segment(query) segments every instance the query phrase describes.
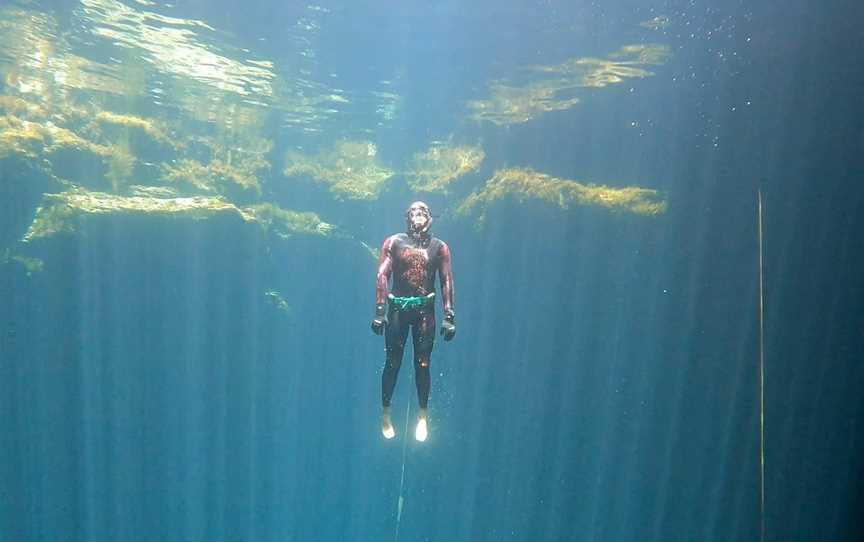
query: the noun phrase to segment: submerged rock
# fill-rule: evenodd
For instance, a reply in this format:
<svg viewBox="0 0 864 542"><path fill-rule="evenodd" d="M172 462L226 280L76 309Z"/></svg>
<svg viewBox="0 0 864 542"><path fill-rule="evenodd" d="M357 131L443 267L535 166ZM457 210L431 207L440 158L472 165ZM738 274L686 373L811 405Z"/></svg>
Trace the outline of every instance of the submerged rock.
<svg viewBox="0 0 864 542"><path fill-rule="evenodd" d="M8 248L0 252L0 265L5 265L14 264L23 268L27 276L43 271L44 263L41 259L20 254L14 253Z"/></svg>
<svg viewBox="0 0 864 542"><path fill-rule="evenodd" d="M619 188L578 182L573 180L561 179L529 169L519 168L498 170L480 190L467 197L456 209L456 214L460 216L477 216L479 226L484 225L487 209L501 200L510 199L521 203L531 200L538 200L565 210L575 206L596 206L615 211L651 216L665 212L667 204L656 190L632 186Z"/></svg>
<svg viewBox="0 0 864 542"><path fill-rule="evenodd" d="M494 80L489 83L489 96L485 99L468 101L468 106L473 120L491 122L498 125L508 125L526 122L544 113L570 109L580 103L585 88L601 88L621 83L626 80L650 77L654 74L644 67L664 64L671 55L670 47L658 44L640 44L625 46L603 58L585 57L572 58L558 64L527 67L528 76L523 76L521 81Z"/></svg>
<svg viewBox="0 0 864 542"><path fill-rule="evenodd" d="M309 235L323 237L334 237L339 235L336 227L320 220L316 214L285 210L270 204L247 207L239 207L220 198L198 196L190 197L119 196L106 193L78 189L56 194L45 194L43 204L37 209L35 218L22 240L26 243L64 233L74 233L82 218L98 216L142 216L187 218L201 220L222 216L235 216L247 223L254 223L283 239L298 235Z"/></svg>
<svg viewBox="0 0 864 542"><path fill-rule="evenodd" d="M424 152L415 154L407 173L409 186L414 190L421 192L439 192L446 193L450 185L456 180L470 172L477 170L485 158L485 153L480 147L466 146L435 145Z"/></svg>
<svg viewBox="0 0 864 542"><path fill-rule="evenodd" d="M365 141L339 141L331 148L314 155L306 155L291 151L286 156L286 165L283 174L288 177L293 177L307 175L317 182L326 185L331 193L338 199L359 200L373 200L377 198L390 178L394 175L394 171L381 164L377 157L377 148L374 143Z"/></svg>

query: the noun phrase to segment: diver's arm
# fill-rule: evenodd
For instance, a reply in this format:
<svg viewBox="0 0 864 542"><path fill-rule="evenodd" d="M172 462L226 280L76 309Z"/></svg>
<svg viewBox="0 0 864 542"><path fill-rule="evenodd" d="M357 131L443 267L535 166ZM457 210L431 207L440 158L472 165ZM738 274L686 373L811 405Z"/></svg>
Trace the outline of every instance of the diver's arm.
<svg viewBox="0 0 864 542"><path fill-rule="evenodd" d="M375 314L371 326L372 331L376 334L381 335L384 331L387 324L386 311L386 301L388 293L389 278L392 272L392 261L391 248L393 236L384 241L379 259L379 263L376 281L376 303Z"/></svg>
<svg viewBox="0 0 864 542"><path fill-rule="evenodd" d="M389 291L389 280L392 273L392 263L391 246L393 241L393 237L388 237L384 242L381 249L377 273L376 286L376 305L385 305Z"/></svg>
<svg viewBox="0 0 864 542"><path fill-rule="evenodd" d="M450 340L455 336L456 329L455 326L454 297L454 289L451 260L449 248L446 244L442 242L439 273L444 313L444 317L441 327L441 334L446 342Z"/></svg>
<svg viewBox="0 0 864 542"><path fill-rule="evenodd" d="M445 316L454 312L454 293L453 278L450 253L448 245L442 242L440 253L441 258L439 272L443 306Z"/></svg>

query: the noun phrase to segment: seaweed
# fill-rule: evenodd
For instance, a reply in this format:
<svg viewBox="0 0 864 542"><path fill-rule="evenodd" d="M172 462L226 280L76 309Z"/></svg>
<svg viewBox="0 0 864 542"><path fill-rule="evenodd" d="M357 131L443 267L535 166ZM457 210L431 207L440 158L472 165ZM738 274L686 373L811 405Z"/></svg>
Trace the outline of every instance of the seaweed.
<svg viewBox="0 0 864 542"><path fill-rule="evenodd" d="M377 147L371 142L346 140L338 142L330 149L324 150L315 155L306 155L290 150L286 156L286 166L283 172L286 177L295 177L307 175L317 182L326 186L336 199L361 200L376 200L386 184L394 174L392 170L381 164L377 157Z"/></svg>
<svg viewBox="0 0 864 542"><path fill-rule="evenodd" d="M595 206L618 212L627 212L639 215L652 216L665 212L667 205L656 190L631 186L619 188L561 179L526 168L497 170L481 189L471 194L456 207L456 215L462 217L477 216L477 227L483 227L488 208L500 201L507 199L522 203L531 200L538 200L565 210L575 206Z"/></svg>

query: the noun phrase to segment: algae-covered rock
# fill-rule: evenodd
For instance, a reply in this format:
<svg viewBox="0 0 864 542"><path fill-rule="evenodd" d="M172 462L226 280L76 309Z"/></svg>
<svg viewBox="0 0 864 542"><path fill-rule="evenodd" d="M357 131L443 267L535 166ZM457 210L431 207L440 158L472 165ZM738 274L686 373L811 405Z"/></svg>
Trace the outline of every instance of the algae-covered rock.
<svg viewBox="0 0 864 542"><path fill-rule="evenodd" d="M653 30L662 30L667 28L671 25L671 21L669 17L664 15L660 15L648 20L640 22L639 25L640 27L647 28Z"/></svg>
<svg viewBox="0 0 864 542"><path fill-rule="evenodd" d="M480 121L488 121L498 125L506 125L524 123L543 113L570 109L581 101L578 97L564 96L564 92L572 90L575 86L571 81L559 79L536 82L520 86L507 84L501 81L492 82L489 86L490 94L489 99L468 101L468 106L472 111L471 118Z"/></svg>
<svg viewBox="0 0 864 542"><path fill-rule="evenodd" d="M262 189L260 179L269 174L271 165L266 157L272 148L272 141L250 135L243 137L231 138L224 135L218 137L200 137L194 141L204 152L199 152L201 160L190 158L184 158L161 165L161 182L200 194L225 196L235 201L246 202L258 200L262 193Z"/></svg>
<svg viewBox="0 0 864 542"><path fill-rule="evenodd" d="M75 231L79 220L88 216L127 215L169 216L202 219L223 215L235 215L248 222L256 220L249 213L229 202L218 198L198 197L172 198L161 198L141 196L121 196L100 192L94 192L79 189L56 194L46 194L42 205L37 210L34 220L23 239L25 243L63 233L71 233Z"/></svg>
<svg viewBox="0 0 864 542"><path fill-rule="evenodd" d="M15 155L33 159L46 146L46 134L39 124L21 119L11 115L0 117L0 160Z"/></svg>
<svg viewBox="0 0 864 542"><path fill-rule="evenodd" d="M284 175L290 177L307 175L317 182L327 186L330 192L338 199L359 200L375 200L395 172L381 164L377 157L377 148L374 143L363 141L340 141L331 148L312 156L292 151L287 153Z"/></svg>
<svg viewBox="0 0 864 542"><path fill-rule="evenodd" d="M292 316L293 311L289 302L284 298L280 292L274 289L269 289L264 292L265 299L277 309L289 316Z"/></svg>
<svg viewBox="0 0 864 542"><path fill-rule="evenodd" d="M136 161L155 163L174 159L183 148L183 138L168 136L169 129L162 121L129 114L122 114L97 109L92 120L82 129L82 133L92 140L121 149L131 159L130 164L133 168ZM132 175L130 167L130 174L122 179L128 182ZM113 179L112 183L117 184Z"/></svg>
<svg viewBox="0 0 864 542"><path fill-rule="evenodd" d="M157 125L156 121L134 115L123 115L109 111L99 111L96 115L94 121L106 127L114 127L144 134L154 141L167 145L173 146L176 142L170 139L163 129Z"/></svg>
<svg viewBox="0 0 864 542"><path fill-rule="evenodd" d="M231 195L237 193L250 192L256 196L260 195L261 189L257 177L220 160L214 160L206 165L192 159L182 159L173 164L163 164L162 180L167 183L174 184L185 184L202 193L208 194Z"/></svg>
<svg viewBox="0 0 864 542"><path fill-rule="evenodd" d="M41 259L14 253L8 248L0 252L0 265L7 265L12 264L20 266L23 268L27 276L30 276L43 270L44 263Z"/></svg>
<svg viewBox="0 0 864 542"><path fill-rule="evenodd" d="M102 125L107 134L116 133L117 129L139 134L145 136L154 142L162 145L171 146L175 146L177 142L170 139L163 129L158 125L156 121L139 116L124 114L119 114L108 111L99 111L96 115L94 121L99 124ZM114 132L107 131L114 129Z"/></svg>
<svg viewBox="0 0 864 542"><path fill-rule="evenodd" d="M344 237L334 225L323 222L317 214L310 212L302 212L286 210L272 204L266 203L248 207L243 210L256 221L262 228L280 238L287 239L300 235L323 237Z"/></svg>
<svg viewBox="0 0 864 542"><path fill-rule="evenodd" d="M470 117L475 120L492 122L501 126L526 122L544 113L569 109L581 102L580 93L587 88L603 88L629 79L650 77L654 74L645 67L664 64L671 54L668 46L656 44L640 44L625 46L604 58L584 57L573 58L555 65L540 65L528 67L519 82L497 80L489 83L489 98L469 101Z"/></svg>
<svg viewBox="0 0 864 542"><path fill-rule="evenodd" d="M93 188L110 188L118 192L131 178L135 169L136 159L125 144L101 144L83 137L71 129L58 126L50 121L33 122L10 115L0 117L0 161L9 157L18 157L54 176ZM88 177L83 179L85 172Z"/></svg>
<svg viewBox="0 0 864 542"><path fill-rule="evenodd" d="M129 185L126 196L135 196L155 198L163 198L167 199L181 197L184 196L172 187L137 185Z"/></svg>
<svg viewBox="0 0 864 542"><path fill-rule="evenodd" d="M201 220L222 216L236 216L246 223L255 223L278 238L287 239L296 236L341 237L335 226L325 223L314 213L285 210L271 204L265 204L248 207L239 207L219 197L158 197L151 195L121 196L100 192L92 192L80 189L45 195L43 203L37 210L35 218L22 241L26 243L64 233L75 233L81 219L97 216L143 216L189 218Z"/></svg>
<svg viewBox="0 0 864 542"><path fill-rule="evenodd" d="M656 190L631 186L618 188L602 185L589 184L570 180L556 178L530 169L514 168L497 171L486 183L483 188L469 196L457 207L456 214L460 216L477 216L478 226L483 226L488 208L502 200L508 199L521 203L531 200L538 200L565 210L575 206L595 206L615 211L651 216L665 212L667 204Z"/></svg>
<svg viewBox="0 0 864 542"><path fill-rule="evenodd" d="M581 87L601 88L622 82L628 79L638 79L653 76L652 72L645 67L661 65L665 63L671 55L669 47L664 45L650 44L627 45L604 58L587 57L571 59L561 64L548 66L536 66L532 69L538 72L554 74L559 77L563 77L572 81Z"/></svg>
<svg viewBox="0 0 864 542"><path fill-rule="evenodd" d="M0 95L0 111L5 115L13 115L21 118L32 119L39 119L44 118L46 114L42 106L25 100L17 96Z"/></svg>
<svg viewBox="0 0 864 542"><path fill-rule="evenodd" d="M0 117L0 159L12 154L19 154L28 158L48 157L58 153L65 152L94 157L100 161L111 155L112 149L108 146L96 144L83 138L71 130L57 126L50 122L43 123L24 120L12 115Z"/></svg>
<svg viewBox="0 0 864 542"><path fill-rule="evenodd" d="M485 157L484 151L480 147L463 146L435 145L426 151L414 155L407 173L409 186L419 192L446 192L451 183L469 172L477 170Z"/></svg>

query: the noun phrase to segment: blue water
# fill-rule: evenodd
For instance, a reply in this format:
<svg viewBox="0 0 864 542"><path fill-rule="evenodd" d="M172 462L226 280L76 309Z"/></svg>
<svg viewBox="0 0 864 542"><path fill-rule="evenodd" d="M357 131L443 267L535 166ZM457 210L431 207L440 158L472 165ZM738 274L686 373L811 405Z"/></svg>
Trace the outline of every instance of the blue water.
<svg viewBox="0 0 864 542"><path fill-rule="evenodd" d="M149 5L127 0L128 9L207 23L193 37L224 57L244 63L268 59L283 88L270 96L248 94L211 107L219 115L246 99L264 102L263 134L274 142L260 200L316 213L348 234L342 239L303 238L280 241L234 217L209 220L101 217L77 221L78 231L26 246L21 242L45 193L60 191L25 158L0 156L0 250L42 260L41 272L4 257L0 270L0 540L19 541L752 541L807 541L860 540L864 479L862 432L864 325L862 146L860 8L852 3L708 2L358 2L282 3L266 0ZM417 196L401 174L373 201L340 200L310 182L290 183L282 174L285 150L317 151L342 138L372 140L383 160L398 163L437 140L480 145L487 157L451 194L424 196L437 216L432 231L451 246L456 286L456 339L434 346L429 441L411 439L416 409L413 372L407 352L392 405L398 438L385 442L379 428L383 340L368 330L374 309L375 262L365 248L404 228L402 212ZM183 120L190 135L209 129L206 119L189 119L201 79L188 83L149 53L90 32L83 2L11 2L7 7L52 17L53 55L71 51L148 88L138 95L70 91L108 109ZM673 54L648 77L580 91L580 104L505 127L467 118L465 102L487 98L490 80L526 78L527 67L606 55L632 43L664 43ZM489 208L484 230L453 212L457 202L504 167L529 167L558 178L658 190L668 205L665 214L647 217L595 207L509 200ZM764 204L764 408L760 400L758 189ZM280 96L344 95L301 114L281 104ZM105 173L60 157L54 171L92 180ZM5 56L3 95L21 90ZM662 15L669 25L654 31L638 24ZM277 291L291 309L277 307L267 292Z"/></svg>

